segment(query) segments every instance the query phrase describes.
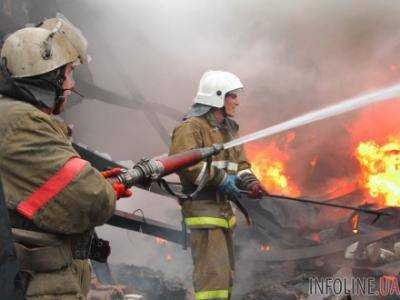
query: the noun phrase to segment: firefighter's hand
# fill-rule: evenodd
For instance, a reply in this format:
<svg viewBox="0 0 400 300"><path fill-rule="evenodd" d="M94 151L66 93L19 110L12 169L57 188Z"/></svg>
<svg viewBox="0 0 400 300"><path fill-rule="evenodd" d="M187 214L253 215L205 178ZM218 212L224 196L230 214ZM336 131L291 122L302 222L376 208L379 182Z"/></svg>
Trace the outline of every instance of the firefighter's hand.
<svg viewBox="0 0 400 300"><path fill-rule="evenodd" d="M225 178L218 188L218 191L223 194L228 195L228 196L231 195L238 197L242 196L241 195L240 190L236 185L236 175L230 175L232 174L228 175Z"/></svg>
<svg viewBox="0 0 400 300"><path fill-rule="evenodd" d="M111 182L112 185L118 199L126 197L130 197L132 196L132 192L123 184L119 182ZM108 179L112 179L112 178L117 176L118 175L122 172L122 168L114 168L109 170L101 172L101 174L104 178Z"/></svg>
<svg viewBox="0 0 400 300"><path fill-rule="evenodd" d="M107 179L107 178L111 178L116 176L120 174L122 172L122 168L116 167L118 168L114 168L101 172L101 174L102 176Z"/></svg>
<svg viewBox="0 0 400 300"><path fill-rule="evenodd" d="M264 189L261 185L259 181L254 181L248 184L247 189L249 197L253 198L258 199L262 198L263 195L267 194Z"/></svg>
<svg viewBox="0 0 400 300"><path fill-rule="evenodd" d="M128 198L132 196L133 195L132 191L123 184L119 182L113 182L112 185L116 194L117 198L118 199L127 197Z"/></svg>

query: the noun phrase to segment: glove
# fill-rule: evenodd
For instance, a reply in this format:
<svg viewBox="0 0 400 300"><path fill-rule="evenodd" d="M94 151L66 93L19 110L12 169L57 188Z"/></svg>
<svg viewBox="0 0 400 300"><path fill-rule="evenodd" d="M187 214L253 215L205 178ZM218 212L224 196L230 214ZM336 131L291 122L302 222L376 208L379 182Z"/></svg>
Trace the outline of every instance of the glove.
<svg viewBox="0 0 400 300"><path fill-rule="evenodd" d="M131 197L133 193L122 183L118 182L113 182L110 180L110 182L112 185L118 199L125 197ZM112 179L118 175L122 172L122 168L114 168L109 170L101 172L102 176L107 179Z"/></svg>
<svg viewBox="0 0 400 300"><path fill-rule="evenodd" d="M266 193L258 180L256 181L254 181L248 184L247 189L249 197L257 199L263 198L262 197L265 193L266 195Z"/></svg>
<svg viewBox="0 0 400 300"><path fill-rule="evenodd" d="M95 237L92 242L90 249L90 251L89 258L96 261L104 263L106 263L109 256L111 252L111 248L109 244L109 241L101 239L97 237Z"/></svg>
<svg viewBox="0 0 400 300"><path fill-rule="evenodd" d="M240 191L236 185L236 175L230 175L232 174L228 175L225 178L218 188L218 191L222 194L229 196L231 196L240 197L241 195Z"/></svg>
<svg viewBox="0 0 400 300"><path fill-rule="evenodd" d="M127 198L131 197L133 195L132 191L123 184L119 182L115 182L113 183L112 184L113 188L116 194L117 198L118 199L126 197Z"/></svg>

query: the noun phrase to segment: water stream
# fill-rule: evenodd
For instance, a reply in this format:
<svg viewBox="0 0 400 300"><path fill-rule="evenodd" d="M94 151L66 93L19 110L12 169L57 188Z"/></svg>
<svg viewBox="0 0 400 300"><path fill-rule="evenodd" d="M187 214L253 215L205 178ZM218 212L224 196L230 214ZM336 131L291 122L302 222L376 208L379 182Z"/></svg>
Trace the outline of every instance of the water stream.
<svg viewBox="0 0 400 300"><path fill-rule="evenodd" d="M307 113L295 118L289 120L241 137L224 144L224 148L226 149L269 136L291 129L298 127L317 121L338 115L364 107L370 104L392 99L400 96L400 84L398 84L393 86L379 90L375 92L366 94L345 100L337 104L331 105L327 107Z"/></svg>

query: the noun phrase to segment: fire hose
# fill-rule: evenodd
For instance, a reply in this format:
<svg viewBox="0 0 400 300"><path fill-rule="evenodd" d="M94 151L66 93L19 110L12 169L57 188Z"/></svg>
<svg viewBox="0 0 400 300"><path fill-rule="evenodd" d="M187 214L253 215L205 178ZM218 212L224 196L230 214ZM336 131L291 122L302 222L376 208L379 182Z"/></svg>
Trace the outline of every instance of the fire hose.
<svg viewBox="0 0 400 300"><path fill-rule="evenodd" d="M345 209L359 212L369 214L376 215L376 217L373 221L372 223L375 223L381 215L391 216L391 214L390 213L377 211L365 208L357 207L350 206L333 203L325 202L321 202L309 199L299 198L287 196L279 195L269 194L265 192L263 197L267 197L269 199L276 199L283 200L292 201L311 204L323 206L329 206L329 207ZM247 195L250 193L246 191L241 191L243 194Z"/></svg>
<svg viewBox="0 0 400 300"><path fill-rule="evenodd" d="M140 161L131 169L125 169L119 174L114 177L108 179L111 183L116 182L120 182L129 188L138 184L145 185L149 182L156 181L168 192L174 196L184 200L195 197L197 193L201 191L207 181L211 164L211 157L217 154L225 148L223 144L214 144L213 146L185 151L181 153L159 158L147 158ZM161 178L184 168L192 166L206 159L207 163L206 171L201 179L197 188L191 195L180 194L172 191L166 182ZM378 218L383 215L388 215L390 214L369 209L324 202L320 202L312 200L279 195L272 195L265 192L265 197L293 201L311 204L351 210L369 214L374 214ZM250 224L250 219L248 213L242 206L238 198L234 196L231 200L235 203L245 216L248 224ZM247 195L248 191L242 191L242 193Z"/></svg>
<svg viewBox="0 0 400 300"><path fill-rule="evenodd" d="M213 146L190 150L174 155L157 158L145 158L140 161L131 169L123 169L122 172L114 177L108 178L111 183L116 182L120 182L129 188L137 184L146 185L147 182L152 181L156 181L179 170L192 166L203 160L208 160L209 164L211 162L210 158L223 150L223 145L219 144L214 144ZM208 176L208 171L204 173ZM202 184L198 185L202 187Z"/></svg>

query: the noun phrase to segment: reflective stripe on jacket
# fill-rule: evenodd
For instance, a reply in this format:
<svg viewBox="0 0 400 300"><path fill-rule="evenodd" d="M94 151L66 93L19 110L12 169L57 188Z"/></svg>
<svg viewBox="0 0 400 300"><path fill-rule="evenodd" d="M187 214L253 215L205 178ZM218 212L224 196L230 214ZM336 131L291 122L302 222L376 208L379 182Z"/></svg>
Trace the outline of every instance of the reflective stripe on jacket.
<svg viewBox="0 0 400 300"><path fill-rule="evenodd" d="M211 291L206 291L196 292L195 295L195 300L199 300L218 299L228 299L229 297L229 290L215 290Z"/></svg>
<svg viewBox="0 0 400 300"><path fill-rule="evenodd" d="M229 229L229 228L233 228L236 224L236 219L233 215L228 221L224 218L210 217L206 217L202 216L204 217L191 217L185 218L185 222L187 226L191 227L200 226L216 226Z"/></svg>
<svg viewBox="0 0 400 300"><path fill-rule="evenodd" d="M61 169L44 183L44 184L35 191L26 199L20 202L17 207L17 211L28 219L30 220L34 219L34 215L60 192L80 173L88 162L79 158L75 157L67 161L65 165L61 167Z"/></svg>
<svg viewBox="0 0 400 300"><path fill-rule="evenodd" d="M30 104L0 96L0 174L8 209L17 210L22 201L27 200L33 193L37 191L75 157L79 157L78 153L74 150L68 137L53 117L42 112ZM82 233L104 223L114 213L116 197L112 187L89 163L83 163L76 171L72 179L51 196L51 201L47 200L40 204L31 216L33 222L38 228L56 233L67 234Z"/></svg>

